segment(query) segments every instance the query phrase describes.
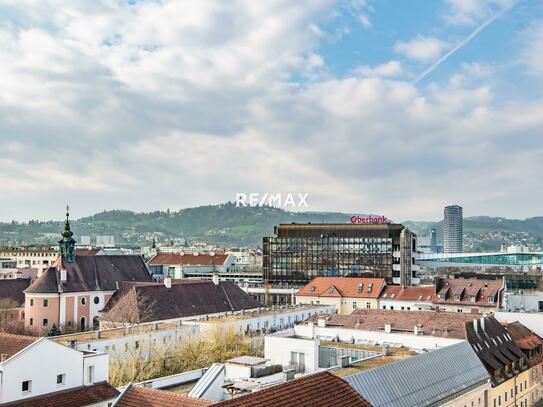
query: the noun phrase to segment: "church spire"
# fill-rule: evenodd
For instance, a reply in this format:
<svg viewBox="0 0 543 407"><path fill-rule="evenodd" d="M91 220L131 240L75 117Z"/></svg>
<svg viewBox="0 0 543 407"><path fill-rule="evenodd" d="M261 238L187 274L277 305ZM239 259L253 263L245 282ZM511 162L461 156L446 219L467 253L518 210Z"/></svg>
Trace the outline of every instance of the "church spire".
<svg viewBox="0 0 543 407"><path fill-rule="evenodd" d="M69 206L66 206L66 219L64 225L64 229L61 235L61 239L59 242L60 249L60 253L62 257L64 262L69 263L75 263L75 244L76 242L73 238L73 233L70 228L69 217Z"/></svg>

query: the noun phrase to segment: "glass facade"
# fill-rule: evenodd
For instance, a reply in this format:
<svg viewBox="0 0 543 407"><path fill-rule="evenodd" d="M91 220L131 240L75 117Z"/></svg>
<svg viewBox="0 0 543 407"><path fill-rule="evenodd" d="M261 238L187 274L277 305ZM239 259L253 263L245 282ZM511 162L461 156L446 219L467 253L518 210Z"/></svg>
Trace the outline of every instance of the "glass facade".
<svg viewBox="0 0 543 407"><path fill-rule="evenodd" d="M500 266L500 265L507 266L522 266L543 265L543 253L502 253L498 254L478 255L467 256L441 257L421 259L421 265L425 262L440 263L462 263L479 265Z"/></svg>
<svg viewBox="0 0 543 407"><path fill-rule="evenodd" d="M276 283L281 282L299 284L304 284L319 276L339 277L352 276L367 276L387 278L391 282L393 277L400 277L400 234L403 229L403 225L347 225L280 225L276 230L276 237L264 237L263 252L263 259L264 277L266 282Z"/></svg>

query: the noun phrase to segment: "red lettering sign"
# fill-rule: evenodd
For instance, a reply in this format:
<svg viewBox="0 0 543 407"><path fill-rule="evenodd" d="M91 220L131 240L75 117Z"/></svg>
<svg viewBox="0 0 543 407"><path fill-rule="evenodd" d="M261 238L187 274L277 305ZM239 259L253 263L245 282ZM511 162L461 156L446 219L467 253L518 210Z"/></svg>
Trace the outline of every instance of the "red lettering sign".
<svg viewBox="0 0 543 407"><path fill-rule="evenodd" d="M378 217L370 216L364 217L357 215L353 215L351 218L351 223L368 224L379 224L388 223L388 219L384 216L376 216Z"/></svg>

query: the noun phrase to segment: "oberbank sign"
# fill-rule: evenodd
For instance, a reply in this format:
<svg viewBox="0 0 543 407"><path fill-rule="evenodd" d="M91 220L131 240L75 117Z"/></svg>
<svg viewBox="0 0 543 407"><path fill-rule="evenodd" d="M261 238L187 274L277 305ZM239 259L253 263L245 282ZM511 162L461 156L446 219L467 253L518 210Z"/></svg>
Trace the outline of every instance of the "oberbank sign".
<svg viewBox="0 0 543 407"><path fill-rule="evenodd" d="M350 219L351 219L351 223L362 224L380 224L389 223L389 220L384 216L371 216L371 215L366 217L357 215L353 215Z"/></svg>

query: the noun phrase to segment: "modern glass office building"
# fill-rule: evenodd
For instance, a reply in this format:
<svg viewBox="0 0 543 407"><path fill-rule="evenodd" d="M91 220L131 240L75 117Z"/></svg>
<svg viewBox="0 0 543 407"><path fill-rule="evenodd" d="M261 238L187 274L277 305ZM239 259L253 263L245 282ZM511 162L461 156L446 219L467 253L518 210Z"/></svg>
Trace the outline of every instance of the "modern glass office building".
<svg viewBox="0 0 543 407"><path fill-rule="evenodd" d="M463 208L457 205L444 207L443 236L443 243L444 253L463 253Z"/></svg>
<svg viewBox="0 0 543 407"><path fill-rule="evenodd" d="M386 278L389 283L409 285L418 282L418 266L414 265L416 249L416 236L400 224L380 223L382 224L282 224L275 227L275 236L263 238L263 266L265 282L276 284L282 283L305 284L316 276L369 276Z"/></svg>

